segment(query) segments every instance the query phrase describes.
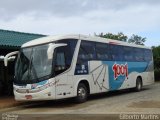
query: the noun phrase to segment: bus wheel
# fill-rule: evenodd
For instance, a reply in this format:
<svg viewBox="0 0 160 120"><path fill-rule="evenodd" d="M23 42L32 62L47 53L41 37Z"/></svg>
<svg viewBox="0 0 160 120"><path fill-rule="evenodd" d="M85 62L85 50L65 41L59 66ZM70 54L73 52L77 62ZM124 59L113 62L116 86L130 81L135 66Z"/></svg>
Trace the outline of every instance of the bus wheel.
<svg viewBox="0 0 160 120"><path fill-rule="evenodd" d="M136 91L138 92L142 90L142 82L141 78L138 77L136 81L136 85L135 90Z"/></svg>
<svg viewBox="0 0 160 120"><path fill-rule="evenodd" d="M83 83L80 83L78 86L77 90L77 94L76 101L78 103L82 103L86 101L88 96L88 91L86 87Z"/></svg>

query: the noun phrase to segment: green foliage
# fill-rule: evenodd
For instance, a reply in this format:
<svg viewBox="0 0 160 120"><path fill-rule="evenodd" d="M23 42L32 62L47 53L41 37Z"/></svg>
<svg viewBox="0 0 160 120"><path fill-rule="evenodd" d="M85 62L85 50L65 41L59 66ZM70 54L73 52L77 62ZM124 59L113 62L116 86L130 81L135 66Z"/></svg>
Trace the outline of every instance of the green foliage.
<svg viewBox="0 0 160 120"><path fill-rule="evenodd" d="M107 34L102 33L98 35L95 36L99 36L105 38L116 40L127 42L136 44L140 45L144 45L144 44L146 40L147 39L140 36L134 34L128 39L127 35L124 35L124 33L120 32L118 34L106 33Z"/></svg>
<svg viewBox="0 0 160 120"><path fill-rule="evenodd" d="M153 55L154 61L155 69L159 69L160 71L160 46L156 47L152 47Z"/></svg>
<svg viewBox="0 0 160 120"><path fill-rule="evenodd" d="M146 40L146 38L143 38L140 36L133 34L128 41L130 43L134 43L140 45L144 45L144 43Z"/></svg>
<svg viewBox="0 0 160 120"><path fill-rule="evenodd" d="M160 46L156 47L152 47L153 55L154 62L155 76L155 80L160 80Z"/></svg>
<svg viewBox="0 0 160 120"><path fill-rule="evenodd" d="M159 70L157 69L154 70L155 79L156 81L160 81L160 68Z"/></svg>
<svg viewBox="0 0 160 120"><path fill-rule="evenodd" d="M105 38L111 39L118 40L126 42L128 37L121 32L120 32L117 34L108 33L104 34L102 33L99 35L98 36Z"/></svg>

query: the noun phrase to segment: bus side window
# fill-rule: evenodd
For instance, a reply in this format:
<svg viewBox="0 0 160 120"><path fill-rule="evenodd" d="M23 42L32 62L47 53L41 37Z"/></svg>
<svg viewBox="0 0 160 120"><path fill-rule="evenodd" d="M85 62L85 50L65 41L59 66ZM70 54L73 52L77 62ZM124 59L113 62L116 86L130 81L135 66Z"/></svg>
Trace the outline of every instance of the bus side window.
<svg viewBox="0 0 160 120"><path fill-rule="evenodd" d="M145 61L147 61L147 62L152 60L152 51L150 50L145 49L144 55L145 59L144 57Z"/></svg>
<svg viewBox="0 0 160 120"><path fill-rule="evenodd" d="M123 47L124 55L124 60L127 61L134 61L133 54L132 55L133 51L133 49L134 48L125 46Z"/></svg>
<svg viewBox="0 0 160 120"><path fill-rule="evenodd" d="M135 61L142 62L144 61L144 50L139 48L134 48L134 51Z"/></svg>
<svg viewBox="0 0 160 120"><path fill-rule="evenodd" d="M65 40L60 40L56 42L59 43L66 43L67 45L68 46L56 48L55 52L56 50L55 58L56 56L54 65L55 66L54 69L55 75L57 75L65 71L70 68L70 67L72 63L73 56L77 42L77 40L75 39L63 39Z"/></svg>
<svg viewBox="0 0 160 120"><path fill-rule="evenodd" d="M110 59L109 55L108 44L104 43L98 43L97 41L96 46L96 54L97 60L109 60Z"/></svg>
<svg viewBox="0 0 160 120"><path fill-rule="evenodd" d="M85 61L94 60L95 58L95 49L94 44L95 43L91 42L82 41L79 52L78 59L78 63L80 59L80 61Z"/></svg>
<svg viewBox="0 0 160 120"><path fill-rule="evenodd" d="M57 75L63 72L67 69L66 65L65 52L62 50L65 48L61 47L58 47L60 48L56 48L56 52L55 65L55 74Z"/></svg>
<svg viewBox="0 0 160 120"><path fill-rule="evenodd" d="M65 66L65 56L64 52L60 52L62 53L57 53L56 60L56 65L59 66Z"/></svg>
<svg viewBox="0 0 160 120"><path fill-rule="evenodd" d="M87 57L85 52L80 46L79 53L77 63L79 65L83 63L86 59Z"/></svg>
<svg viewBox="0 0 160 120"><path fill-rule="evenodd" d="M88 74L88 61L93 60L97 59L96 58L95 49L95 43L93 42L85 41L81 41L81 44L79 50L78 57L77 61L76 66L75 74Z"/></svg>
<svg viewBox="0 0 160 120"><path fill-rule="evenodd" d="M122 61L123 59L123 54L122 56L123 53L122 46L110 44L109 46L109 50L111 57L112 60L115 61Z"/></svg>

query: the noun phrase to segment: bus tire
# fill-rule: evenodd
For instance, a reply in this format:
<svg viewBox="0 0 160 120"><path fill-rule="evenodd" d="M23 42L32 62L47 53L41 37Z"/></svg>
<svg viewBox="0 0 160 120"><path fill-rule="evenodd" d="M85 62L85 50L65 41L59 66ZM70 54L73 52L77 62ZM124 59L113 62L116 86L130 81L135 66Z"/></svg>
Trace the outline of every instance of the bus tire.
<svg viewBox="0 0 160 120"><path fill-rule="evenodd" d="M76 102L78 103L82 103L86 101L88 97L88 90L86 86L84 85L86 84L80 83L79 84L77 89L77 93Z"/></svg>
<svg viewBox="0 0 160 120"><path fill-rule="evenodd" d="M138 77L136 81L136 84L135 91L138 92L142 90L142 81L140 77Z"/></svg>

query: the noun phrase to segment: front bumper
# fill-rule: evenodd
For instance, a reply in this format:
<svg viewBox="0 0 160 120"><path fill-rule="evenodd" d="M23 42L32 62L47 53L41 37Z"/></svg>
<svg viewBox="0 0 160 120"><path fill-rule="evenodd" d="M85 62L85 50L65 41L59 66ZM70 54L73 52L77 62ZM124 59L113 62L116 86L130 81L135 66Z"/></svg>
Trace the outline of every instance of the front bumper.
<svg viewBox="0 0 160 120"><path fill-rule="evenodd" d="M15 90L14 91L15 100L18 101L33 101L48 100L54 100L55 99L55 95L54 90L50 88L47 88L43 90L38 92L30 93L20 93Z"/></svg>

